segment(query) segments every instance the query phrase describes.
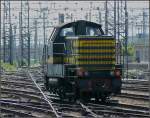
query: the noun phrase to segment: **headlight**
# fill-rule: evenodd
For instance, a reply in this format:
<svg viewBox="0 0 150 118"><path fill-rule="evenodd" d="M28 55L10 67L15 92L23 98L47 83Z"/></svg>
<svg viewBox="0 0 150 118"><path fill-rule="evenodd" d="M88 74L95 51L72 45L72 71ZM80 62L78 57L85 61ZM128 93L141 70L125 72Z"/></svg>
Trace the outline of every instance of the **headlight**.
<svg viewBox="0 0 150 118"><path fill-rule="evenodd" d="M79 76L83 76L83 72L82 71L78 71L77 74Z"/></svg>
<svg viewBox="0 0 150 118"><path fill-rule="evenodd" d="M83 68L78 68L77 71L77 75L79 76L83 76L84 72Z"/></svg>
<svg viewBox="0 0 150 118"><path fill-rule="evenodd" d="M110 74L112 77L114 75L114 71L111 71Z"/></svg>
<svg viewBox="0 0 150 118"><path fill-rule="evenodd" d="M120 76L121 74L119 70L115 70L115 74L116 76Z"/></svg>
<svg viewBox="0 0 150 118"><path fill-rule="evenodd" d="M84 72L84 75L87 76L90 74L88 72Z"/></svg>

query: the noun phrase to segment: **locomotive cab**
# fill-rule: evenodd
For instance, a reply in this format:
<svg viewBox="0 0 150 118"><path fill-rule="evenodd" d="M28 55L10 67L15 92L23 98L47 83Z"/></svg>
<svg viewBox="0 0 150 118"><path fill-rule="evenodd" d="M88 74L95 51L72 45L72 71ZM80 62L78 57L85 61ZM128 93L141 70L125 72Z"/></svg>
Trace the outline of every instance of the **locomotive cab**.
<svg viewBox="0 0 150 118"><path fill-rule="evenodd" d="M97 99L101 98L102 100L111 95L112 94L116 94L120 93L121 89L121 71L122 67L116 64L115 59L115 39L111 36L105 36L100 24L82 20L79 21L68 23L58 27L54 28L49 40L47 50L47 57L44 70L45 78L45 85L48 90L54 93L59 94L61 98L71 97L74 98L78 98L86 96L90 98L94 97Z"/></svg>

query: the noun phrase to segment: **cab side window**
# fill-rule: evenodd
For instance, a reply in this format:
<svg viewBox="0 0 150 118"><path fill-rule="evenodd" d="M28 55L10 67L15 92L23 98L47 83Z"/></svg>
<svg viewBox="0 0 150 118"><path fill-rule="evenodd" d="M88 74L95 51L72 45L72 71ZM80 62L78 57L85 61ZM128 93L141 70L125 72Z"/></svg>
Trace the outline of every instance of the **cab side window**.
<svg viewBox="0 0 150 118"><path fill-rule="evenodd" d="M69 27L67 28L63 28L60 33L60 36L75 36L74 28L73 27Z"/></svg>
<svg viewBox="0 0 150 118"><path fill-rule="evenodd" d="M87 26L86 29L86 35L93 36L97 36L102 35L100 30L98 29L100 28L89 26Z"/></svg>

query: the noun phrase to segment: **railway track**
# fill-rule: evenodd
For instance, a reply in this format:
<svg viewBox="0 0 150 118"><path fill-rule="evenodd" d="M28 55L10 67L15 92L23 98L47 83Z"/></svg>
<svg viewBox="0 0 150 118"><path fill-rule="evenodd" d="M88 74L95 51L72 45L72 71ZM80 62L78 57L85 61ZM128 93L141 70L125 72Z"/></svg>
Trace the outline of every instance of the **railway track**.
<svg viewBox="0 0 150 118"><path fill-rule="evenodd" d="M141 110L142 108L141 106L140 111L138 106L136 107L131 105L121 104L112 103L101 105L94 104L92 103L87 104L89 105L89 108L93 109L97 114L101 114L103 113L104 116L105 114L108 118L108 116L110 117L111 115L125 117L149 117L149 114L147 113L144 112L146 111ZM146 108L145 110L147 110ZM102 110L103 112L101 112Z"/></svg>
<svg viewBox="0 0 150 118"><path fill-rule="evenodd" d="M31 117L36 117L40 118L44 117L48 117L48 115L51 115L52 117L52 111L47 108L46 109L42 108L41 108L38 106L31 106L26 103L27 104L16 103L15 104L13 100L13 102L8 101L10 102L6 101L8 102L4 101L0 101L1 104L4 108L4 106L8 108L6 109L9 110L16 109L16 107L18 111L18 108L20 112L21 110L21 113L28 113L28 114L33 116ZM39 114L41 114L42 112L42 115L39 116Z"/></svg>
<svg viewBox="0 0 150 118"><path fill-rule="evenodd" d="M133 86L135 87L129 86L122 86L122 90L137 91L144 92L149 92L149 88L147 87L137 87Z"/></svg>
<svg viewBox="0 0 150 118"><path fill-rule="evenodd" d="M140 80L134 79L136 80L132 80L128 79L130 80L123 80L122 90L122 94L118 96L121 97L125 98L134 99L148 101L150 100L149 93L149 81L147 80Z"/></svg>
<svg viewBox="0 0 150 118"><path fill-rule="evenodd" d="M144 112L149 110L148 109L147 107L136 106L124 104L118 104L117 102L117 105L120 106L116 108L114 105L116 105L111 103L111 107L110 105L109 108L111 108L112 109L108 109L108 105L109 104L105 105L102 105L98 104L97 103L98 107L97 109L92 107L93 106L89 106L87 103L83 103L79 101L78 100L77 105L76 104L72 105L68 105L68 107L64 106L64 105L62 102L61 105L58 105L58 103L55 103L54 107L59 111L61 110L62 111L63 109L63 113L60 114L63 116L62 114L64 114L64 109L65 111L67 108L67 112L77 111L79 112L80 110L81 114L78 117L81 117L83 115L85 117L102 117L106 114L118 116L125 116L142 117L149 117L149 112ZM68 116L69 117L73 116L71 115L66 115L65 113L64 117ZM71 106L77 106L72 108ZM51 100L52 102L53 104L53 100ZM142 109L146 110L144 111ZM96 110L99 109L98 111ZM132 110L135 109L137 110ZM140 110L138 110L139 108ZM77 115L75 116L77 117Z"/></svg>
<svg viewBox="0 0 150 118"><path fill-rule="evenodd" d="M86 117L86 116L90 117L94 117L98 118L99 116L97 115L82 103L83 102L77 101L76 105L77 104L78 104L78 108L75 109L78 109L78 112L76 112L77 113L80 113L77 115L78 114L74 115L75 113L75 112L75 111L74 110L69 108L71 113L67 113L63 111L67 109L69 109L66 107L61 107L64 105L59 106L61 105L58 105L58 103L53 103L55 102L50 99L49 98L42 90L40 87L41 86L37 84L35 79L34 78L34 77L31 72L28 71L28 73L31 78L34 82L37 87L40 91L47 102L50 106L56 117L82 117L82 116ZM39 71L37 72L42 75ZM68 110L66 111L68 112Z"/></svg>
<svg viewBox="0 0 150 118"><path fill-rule="evenodd" d="M20 72L13 73L13 76L11 76L12 72L11 74L3 75L2 78L2 88L1 86L2 94L2 99L0 100L1 106L0 108L2 113L2 117L13 117L11 118L19 117L17 118L23 117L28 118L33 117L40 118L44 118L55 117L50 109L51 108L45 108L45 109L38 106L34 106L36 105L32 103L34 103L39 104L44 106L45 102L46 101L42 98L41 94L36 87L30 78L27 77L24 72L20 71ZM30 102L30 106L29 104Z"/></svg>
<svg viewBox="0 0 150 118"><path fill-rule="evenodd" d="M149 80L145 80L133 79L129 79L125 80L122 80L122 84L126 85L130 85L133 86L131 85L138 86L147 86L145 87L149 86Z"/></svg>
<svg viewBox="0 0 150 118"><path fill-rule="evenodd" d="M10 115L10 116L14 117L14 114L19 117L35 117L39 118L56 117L74 117L78 118L85 117L93 117L97 118L110 117L141 117L141 118L145 117L149 117L148 111L147 107L138 106L123 104L117 102L115 103L110 100L109 103L104 104L100 103L93 103L92 101L88 102L83 102L79 101L75 102L65 101L61 101L58 96L45 91L43 83L43 74L38 70L40 69L32 69L28 71L19 72L16 74L14 74L14 78L11 78L11 82L9 74L4 76L5 77L9 78L9 79L3 79L2 82L2 93L4 94L3 99L0 100L0 102L2 105L0 109L1 109L4 116ZM10 88L13 87L13 89ZM25 89L28 88L30 89Z"/></svg>
<svg viewBox="0 0 150 118"><path fill-rule="evenodd" d="M124 92L122 93L120 94L122 95L116 95L119 97L127 98L140 100L147 101L149 101L150 99L149 95L144 95L136 94L126 93L128 92Z"/></svg>

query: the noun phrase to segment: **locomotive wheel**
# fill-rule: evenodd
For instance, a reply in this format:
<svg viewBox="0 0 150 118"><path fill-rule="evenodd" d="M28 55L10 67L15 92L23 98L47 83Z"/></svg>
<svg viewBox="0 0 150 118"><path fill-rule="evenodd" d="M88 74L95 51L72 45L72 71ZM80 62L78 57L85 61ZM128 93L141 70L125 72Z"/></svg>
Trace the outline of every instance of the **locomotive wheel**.
<svg viewBox="0 0 150 118"><path fill-rule="evenodd" d="M80 98L80 92L78 87L76 87L75 94L75 98L74 96L75 101Z"/></svg>
<svg viewBox="0 0 150 118"><path fill-rule="evenodd" d="M82 96L81 97L81 99L82 99L84 100L82 101L89 102L91 98L88 93L84 92L79 94Z"/></svg>
<svg viewBox="0 0 150 118"><path fill-rule="evenodd" d="M75 102L76 100L74 96L69 96L68 98L69 102Z"/></svg>
<svg viewBox="0 0 150 118"><path fill-rule="evenodd" d="M60 87L59 92L60 93L58 93L61 100L64 100L66 96L65 93L64 88L62 87Z"/></svg>
<svg viewBox="0 0 150 118"><path fill-rule="evenodd" d="M79 96L77 90L73 91L74 94L73 95L68 97L69 101L75 102L78 98L79 100Z"/></svg>
<svg viewBox="0 0 150 118"><path fill-rule="evenodd" d="M99 101L99 96L97 94L95 97L95 102L98 103Z"/></svg>
<svg viewBox="0 0 150 118"><path fill-rule="evenodd" d="M104 103L108 102L107 101L107 96L102 96L101 98L101 102Z"/></svg>
<svg viewBox="0 0 150 118"><path fill-rule="evenodd" d="M104 97L102 97L101 100L102 103L106 103L106 98Z"/></svg>
<svg viewBox="0 0 150 118"><path fill-rule="evenodd" d="M45 80L44 84L46 88L46 90L49 90L49 79L45 74Z"/></svg>

